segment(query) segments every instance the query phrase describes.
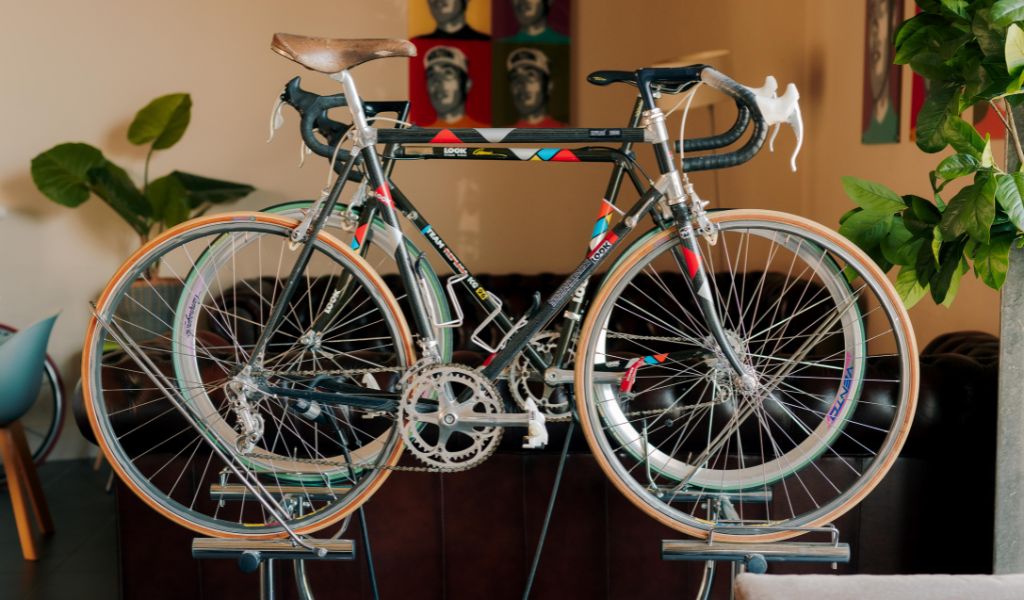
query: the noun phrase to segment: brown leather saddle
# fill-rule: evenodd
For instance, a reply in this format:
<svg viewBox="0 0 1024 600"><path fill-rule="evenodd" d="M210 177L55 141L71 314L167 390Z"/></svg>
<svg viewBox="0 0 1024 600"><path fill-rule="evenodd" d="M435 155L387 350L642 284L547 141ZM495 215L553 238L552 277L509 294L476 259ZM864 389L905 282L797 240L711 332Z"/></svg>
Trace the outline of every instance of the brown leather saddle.
<svg viewBox="0 0 1024 600"><path fill-rule="evenodd" d="M273 37L271 48L276 52L312 70L328 74L335 74L377 58L394 57L414 57L417 53L416 48L410 41L397 39L336 39L312 37L282 33L276 33Z"/></svg>

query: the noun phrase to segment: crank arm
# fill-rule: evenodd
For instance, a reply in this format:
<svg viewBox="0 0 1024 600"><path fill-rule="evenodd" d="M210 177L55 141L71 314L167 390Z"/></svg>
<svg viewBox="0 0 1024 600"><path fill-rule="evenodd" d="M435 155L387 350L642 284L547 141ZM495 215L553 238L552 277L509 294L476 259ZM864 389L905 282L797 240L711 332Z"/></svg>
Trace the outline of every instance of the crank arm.
<svg viewBox="0 0 1024 600"><path fill-rule="evenodd" d="M465 430L476 427L500 427L504 428L517 427L527 428L530 421L528 413L505 413L491 414L476 413L468 415L460 415L456 423L450 425L451 429L456 431ZM428 424L439 425L441 420L436 412L431 413L422 413L415 415L414 420Z"/></svg>

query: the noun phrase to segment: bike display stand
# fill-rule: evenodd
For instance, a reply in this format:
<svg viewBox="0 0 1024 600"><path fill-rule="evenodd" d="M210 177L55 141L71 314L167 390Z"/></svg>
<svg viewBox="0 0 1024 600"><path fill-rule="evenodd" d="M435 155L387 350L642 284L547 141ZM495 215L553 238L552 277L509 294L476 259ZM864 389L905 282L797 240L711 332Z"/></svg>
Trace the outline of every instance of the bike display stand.
<svg viewBox="0 0 1024 600"><path fill-rule="evenodd" d="M312 549L300 546L293 539L247 540L216 538L194 538L192 544L192 557L199 560L216 559L235 559L242 573L260 572L260 600L275 600L277 579L274 568L277 561L289 561L293 563L296 587L301 600L314 600L305 572L305 560L350 561L356 558L355 541L348 539L336 539L322 540L302 538ZM245 500L246 492L244 486L227 484L213 484L210 490L211 498L221 502ZM268 488L273 494L283 496L290 491L286 486ZM371 568L370 575L373 588L376 593L374 573Z"/></svg>
<svg viewBox="0 0 1024 600"><path fill-rule="evenodd" d="M260 600L273 600L277 599L274 567L276 562L285 560L293 562L295 573L295 584L299 592L299 597L308 600L313 598L305 573L305 560L325 560L334 561L355 559L355 543L349 539L329 540L307 540L314 547L325 552L322 556L298 546L288 539L272 540L243 540L216 538L194 538L192 545L192 554L194 559L233 559L238 561L239 568L245 573L260 572Z"/></svg>
<svg viewBox="0 0 1024 600"><path fill-rule="evenodd" d="M704 561L705 567L697 600L708 600L711 594L717 562L731 562L732 578L744 571L759 574L765 573L770 562L830 563L834 570L839 563L847 563L850 559L850 549L848 544L839 542L839 530L832 525L814 528L758 528L758 532L797 531L804 533L826 533L831 537L829 542L793 542L789 541L752 543L748 542L720 542L715 540L715 533L738 532L742 530L750 531L750 527L745 528L727 523L710 531L707 540L696 539L662 540L661 556L664 561Z"/></svg>

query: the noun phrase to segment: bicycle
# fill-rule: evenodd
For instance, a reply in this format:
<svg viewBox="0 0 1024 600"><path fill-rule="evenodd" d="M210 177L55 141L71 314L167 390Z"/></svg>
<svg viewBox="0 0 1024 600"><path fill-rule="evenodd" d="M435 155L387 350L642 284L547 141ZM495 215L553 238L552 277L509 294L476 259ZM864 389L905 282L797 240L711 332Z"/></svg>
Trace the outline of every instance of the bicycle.
<svg viewBox="0 0 1024 600"><path fill-rule="evenodd" d="M414 55L414 46L399 40L328 40L279 34L272 49L341 83L343 94L317 97L290 81L282 98L300 111L302 139L311 150L330 159L336 177L299 220L265 212L205 216L169 230L133 254L110 281L96 306L83 353L83 383L90 420L104 453L127 486L166 517L203 534L236 537L300 537L337 522L366 502L394 469L457 471L480 465L494 450L504 428L525 428L524 447L544 445L546 417L565 418L573 412L534 390L573 386L576 416L602 470L628 499L655 519L683 533L727 541L779 541L836 518L872 490L895 460L913 419L918 381L916 341L898 295L871 259L837 233L800 217L763 210L707 211L685 173L740 165L759 153L770 125L800 125L795 88L778 98L770 87L752 91L706 65L593 73L591 83L636 85L639 94L630 127L545 129L436 129L370 126L387 105L401 115L403 104L363 102L349 69L374 58ZM399 159L447 158L613 163L609 189L584 260L551 296L517 318L508 315L388 176ZM655 94L691 93L701 84L725 94L739 105L737 120L726 133L676 143L683 152L724 148L751 134L737 151L676 159ZM117 316L132 281L158 267L184 286L165 331L146 330ZM479 370L449 363L445 336L464 319L454 287L461 284L489 315L470 337L491 354ZM399 212L417 226L455 274L443 285L399 228ZM655 226L621 253L591 296L586 283L647 215ZM398 297L363 257L374 247L399 269ZM519 412L506 412L493 381L504 375L522 382ZM343 188L352 181L367 188L358 210L336 210ZM632 146L651 145L660 171L654 180L634 161ZM627 175L640 196L626 211L614 204ZM619 147L528 149L511 144L620 143ZM349 245L323 231L332 218L354 230ZM350 126L327 117L330 108L347 108ZM398 464L404 447L419 465ZM488 326L497 329L496 341L480 337ZM561 315L558 337L546 327ZM118 394L129 388L138 395L127 401ZM228 508L227 490L241 502ZM103 353L111 342L123 351ZM125 413L146 413L125 422Z"/></svg>
<svg viewBox="0 0 1024 600"><path fill-rule="evenodd" d="M31 409L21 418L33 462L38 466L43 464L59 438L64 422L66 407L63 382L56 364L51 357L47 354L43 371L43 381L38 398ZM0 345L17 332L16 328L0 322ZM0 484L6 480L6 475L0 471Z"/></svg>

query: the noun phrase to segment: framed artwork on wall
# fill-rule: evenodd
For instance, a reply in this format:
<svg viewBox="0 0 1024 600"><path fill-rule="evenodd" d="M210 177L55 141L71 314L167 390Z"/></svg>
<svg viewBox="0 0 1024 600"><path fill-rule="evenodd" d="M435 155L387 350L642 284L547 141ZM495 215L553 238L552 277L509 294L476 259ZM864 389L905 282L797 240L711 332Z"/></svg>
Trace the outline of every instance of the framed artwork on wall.
<svg viewBox="0 0 1024 600"><path fill-rule="evenodd" d="M477 127L563 127L570 122L570 0L409 0L409 34L418 51L418 57L410 61L409 81L410 119L415 125L438 128Z"/></svg>
<svg viewBox="0 0 1024 600"><path fill-rule="evenodd" d="M903 19L903 0L866 0L867 14L865 33L865 46L861 141L866 144L895 143L899 142L902 70L901 66L893 64L893 38L896 28Z"/></svg>

